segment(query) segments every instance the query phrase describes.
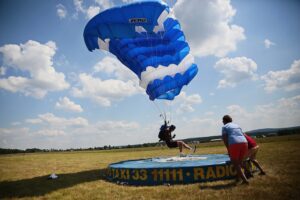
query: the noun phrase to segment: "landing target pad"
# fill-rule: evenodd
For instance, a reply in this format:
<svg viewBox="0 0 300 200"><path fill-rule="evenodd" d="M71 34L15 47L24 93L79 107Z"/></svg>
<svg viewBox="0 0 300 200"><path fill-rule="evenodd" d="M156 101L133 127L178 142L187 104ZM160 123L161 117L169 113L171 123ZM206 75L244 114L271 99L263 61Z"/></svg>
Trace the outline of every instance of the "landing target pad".
<svg viewBox="0 0 300 200"><path fill-rule="evenodd" d="M189 155L185 157L173 156L175 157L162 157L134 160L128 160L110 164L107 171L107 178L112 181L132 185L151 185L174 184L184 184L229 179L235 178L236 172L230 162L228 155L220 154L208 154L206 155Z"/></svg>

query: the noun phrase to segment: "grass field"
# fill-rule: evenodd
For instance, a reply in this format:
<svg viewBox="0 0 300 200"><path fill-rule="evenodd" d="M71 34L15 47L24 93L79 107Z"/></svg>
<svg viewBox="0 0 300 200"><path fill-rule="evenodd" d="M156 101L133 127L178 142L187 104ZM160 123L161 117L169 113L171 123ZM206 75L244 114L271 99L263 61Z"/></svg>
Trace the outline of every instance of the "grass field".
<svg viewBox="0 0 300 200"><path fill-rule="evenodd" d="M0 156L0 199L116 199L135 199L139 200L144 199L180 199L184 200L191 199L260 199L300 199L300 135L293 135L258 139L260 150L258 154L258 159L267 172L267 176L261 176L257 175L250 180L250 185L234 186L233 180L221 181L183 185L163 186L139 186L141 187L119 185L106 181L103 175L108 164L123 160L154 157L164 155L178 155L178 150L171 150L164 147L129 149L98 151L76 152L42 153L3 155ZM205 154L226 153L225 148L221 142L199 144L197 154ZM55 180L46 180L50 173L57 173L59 178Z"/></svg>

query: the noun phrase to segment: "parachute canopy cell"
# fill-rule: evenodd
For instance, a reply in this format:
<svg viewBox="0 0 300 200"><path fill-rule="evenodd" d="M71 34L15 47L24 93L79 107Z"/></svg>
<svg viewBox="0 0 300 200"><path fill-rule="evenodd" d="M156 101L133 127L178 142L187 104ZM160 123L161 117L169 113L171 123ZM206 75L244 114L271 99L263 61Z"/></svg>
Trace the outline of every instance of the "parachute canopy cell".
<svg viewBox="0 0 300 200"><path fill-rule="evenodd" d="M139 77L141 87L145 88L146 92L151 100L162 99L173 100L180 92L183 86L188 84L194 78L198 71L197 65L194 63L194 59L190 52L189 46L182 31L179 23L174 16L167 5L161 2L152 1L129 4L121 7L116 7L103 11L91 19L87 24L84 30L84 40L89 51L100 49L108 51L113 54L126 66Z"/></svg>

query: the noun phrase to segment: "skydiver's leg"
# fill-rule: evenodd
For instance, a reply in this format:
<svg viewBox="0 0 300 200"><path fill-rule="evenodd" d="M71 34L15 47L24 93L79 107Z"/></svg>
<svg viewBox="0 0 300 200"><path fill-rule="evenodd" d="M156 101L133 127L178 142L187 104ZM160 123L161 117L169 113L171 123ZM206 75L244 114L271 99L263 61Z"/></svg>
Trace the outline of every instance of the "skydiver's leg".
<svg viewBox="0 0 300 200"><path fill-rule="evenodd" d="M177 141L177 142L179 149L180 153L182 153L183 148L183 144L179 141Z"/></svg>
<svg viewBox="0 0 300 200"><path fill-rule="evenodd" d="M180 149L182 150L182 146L183 147L190 150L193 148L191 147L184 142L182 141L177 141L177 143Z"/></svg>

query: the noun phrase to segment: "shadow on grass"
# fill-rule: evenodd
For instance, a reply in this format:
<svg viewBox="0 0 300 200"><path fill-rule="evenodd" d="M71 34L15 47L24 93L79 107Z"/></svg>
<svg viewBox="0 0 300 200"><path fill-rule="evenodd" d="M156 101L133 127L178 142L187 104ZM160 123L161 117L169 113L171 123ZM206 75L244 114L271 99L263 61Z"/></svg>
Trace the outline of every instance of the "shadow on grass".
<svg viewBox="0 0 300 200"><path fill-rule="evenodd" d="M75 185L87 182L90 182L98 180L105 180L105 175L106 169L100 169L98 170L92 170L66 174L58 174L58 179L49 180L47 176L33 177L35 178L12 181L4 181L0 182L0 199L5 198L31 197L42 196L46 194L54 191L60 189L71 187Z"/></svg>
<svg viewBox="0 0 300 200"><path fill-rule="evenodd" d="M218 190L227 189L231 188L236 187L236 182L234 181L229 182L224 184L224 183L217 184L217 183L213 185L202 185L202 184L198 187L202 190L209 189Z"/></svg>

